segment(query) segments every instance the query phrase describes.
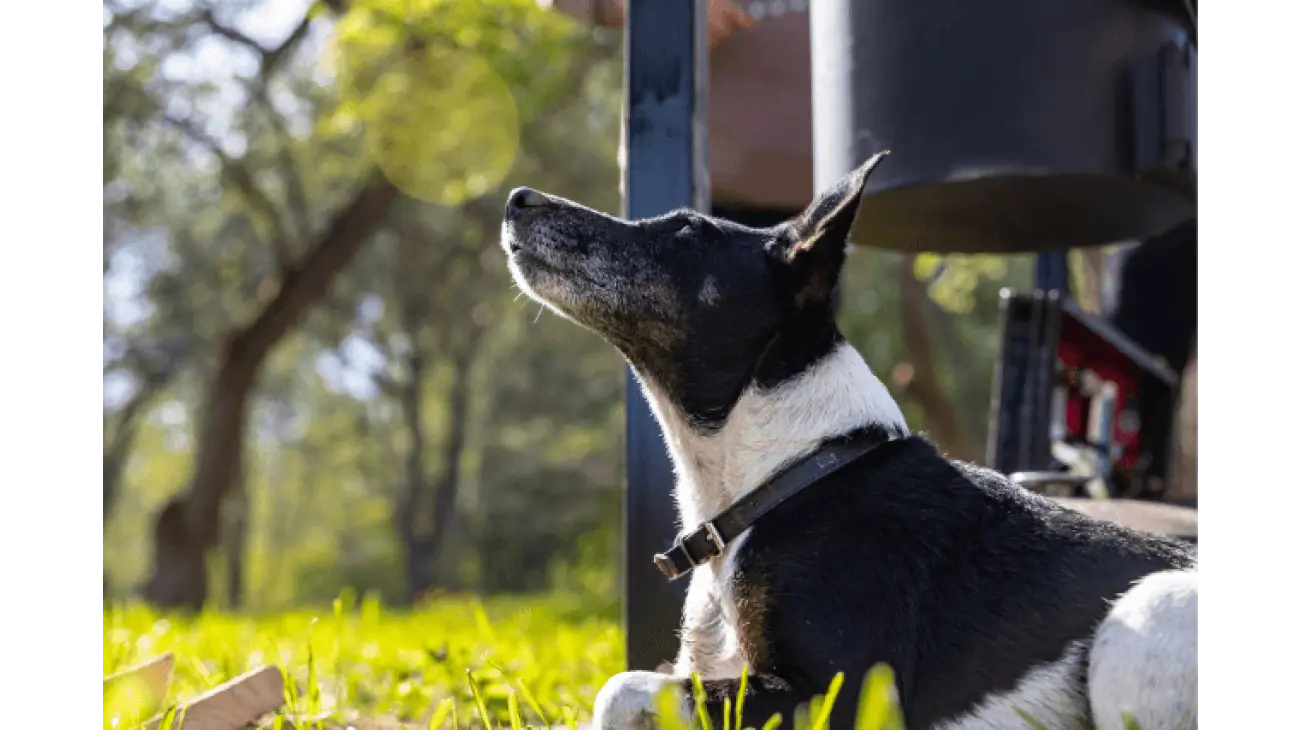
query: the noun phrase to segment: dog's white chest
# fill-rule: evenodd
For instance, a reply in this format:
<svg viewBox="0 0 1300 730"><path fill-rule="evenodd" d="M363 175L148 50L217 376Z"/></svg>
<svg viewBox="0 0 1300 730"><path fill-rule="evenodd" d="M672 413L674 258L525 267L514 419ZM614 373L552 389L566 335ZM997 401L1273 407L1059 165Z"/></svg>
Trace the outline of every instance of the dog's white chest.
<svg viewBox="0 0 1300 730"><path fill-rule="evenodd" d="M696 671L703 679L718 678L733 678L739 675L746 660L739 642L739 614L733 592L734 563L736 551L740 549L749 532L744 532L733 542L722 556L695 569L691 577L682 617L682 644L675 668L675 675L684 676Z"/></svg>

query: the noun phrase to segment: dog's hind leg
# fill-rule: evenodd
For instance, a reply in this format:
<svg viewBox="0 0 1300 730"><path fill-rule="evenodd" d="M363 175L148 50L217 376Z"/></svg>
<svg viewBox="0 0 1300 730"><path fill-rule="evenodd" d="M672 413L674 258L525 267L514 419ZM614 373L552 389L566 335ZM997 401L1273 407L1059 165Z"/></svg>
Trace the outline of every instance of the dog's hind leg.
<svg viewBox="0 0 1300 730"><path fill-rule="evenodd" d="M1126 714L1136 720L1141 730L1194 730L1197 726L1197 608L1198 586L1196 569L1154 573L1139 581L1118 599L1095 633L1089 661L1088 680L1089 700L1097 730L1124 730Z"/></svg>

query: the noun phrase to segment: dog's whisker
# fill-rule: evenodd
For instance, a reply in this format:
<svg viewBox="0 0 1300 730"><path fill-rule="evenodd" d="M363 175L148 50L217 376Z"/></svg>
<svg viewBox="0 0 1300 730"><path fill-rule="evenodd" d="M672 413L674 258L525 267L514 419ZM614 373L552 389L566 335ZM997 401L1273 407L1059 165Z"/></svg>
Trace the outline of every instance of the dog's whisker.
<svg viewBox="0 0 1300 730"><path fill-rule="evenodd" d="M544 306L540 306L536 316L533 321L534 326L540 319L544 310Z"/></svg>

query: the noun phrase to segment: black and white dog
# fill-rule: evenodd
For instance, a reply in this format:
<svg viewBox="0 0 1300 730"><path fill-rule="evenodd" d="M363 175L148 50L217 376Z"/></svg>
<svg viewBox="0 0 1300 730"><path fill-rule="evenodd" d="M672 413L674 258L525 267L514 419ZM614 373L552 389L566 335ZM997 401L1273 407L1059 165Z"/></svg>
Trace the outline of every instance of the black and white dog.
<svg viewBox="0 0 1300 730"><path fill-rule="evenodd" d="M510 192L501 236L514 279L524 292L562 316L595 331L620 350L635 372L667 439L677 474L675 495L688 550L660 559L667 573L692 570L675 673L625 672L610 679L597 696L595 725L606 729L654 726L654 696L669 683L683 685L691 711L690 672L701 674L714 727L721 727L722 698L736 695L742 664L751 667L744 724L757 727L779 711L789 725L797 706L826 691L837 671L847 678L830 725L851 728L861 681L872 664L885 661L893 668L908 729L1029 728L1018 709L1050 728L1120 728L1125 711L1145 729L1195 727L1197 680L1197 584L1195 551L1188 545L1090 519L1028 492L994 471L946 459L926 440L910 434L894 399L836 327L831 301L846 254L846 238L875 157L814 201L799 217L769 229L753 229L685 210L642 221L628 222L525 187ZM748 514L726 537L714 531L731 509Z"/></svg>

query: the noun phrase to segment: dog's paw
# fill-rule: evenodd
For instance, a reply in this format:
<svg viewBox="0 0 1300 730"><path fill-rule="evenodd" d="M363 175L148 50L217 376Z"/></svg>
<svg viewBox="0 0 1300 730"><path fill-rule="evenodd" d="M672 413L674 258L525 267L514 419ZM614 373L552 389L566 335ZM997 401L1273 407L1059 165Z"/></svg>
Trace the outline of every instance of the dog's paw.
<svg viewBox="0 0 1300 730"><path fill-rule="evenodd" d="M598 693L594 705L593 726L600 730L653 730L657 725L655 717L658 694L666 688L681 681L670 675L656 672L634 671L617 674L608 680ZM679 709L683 720L690 720L684 706Z"/></svg>

